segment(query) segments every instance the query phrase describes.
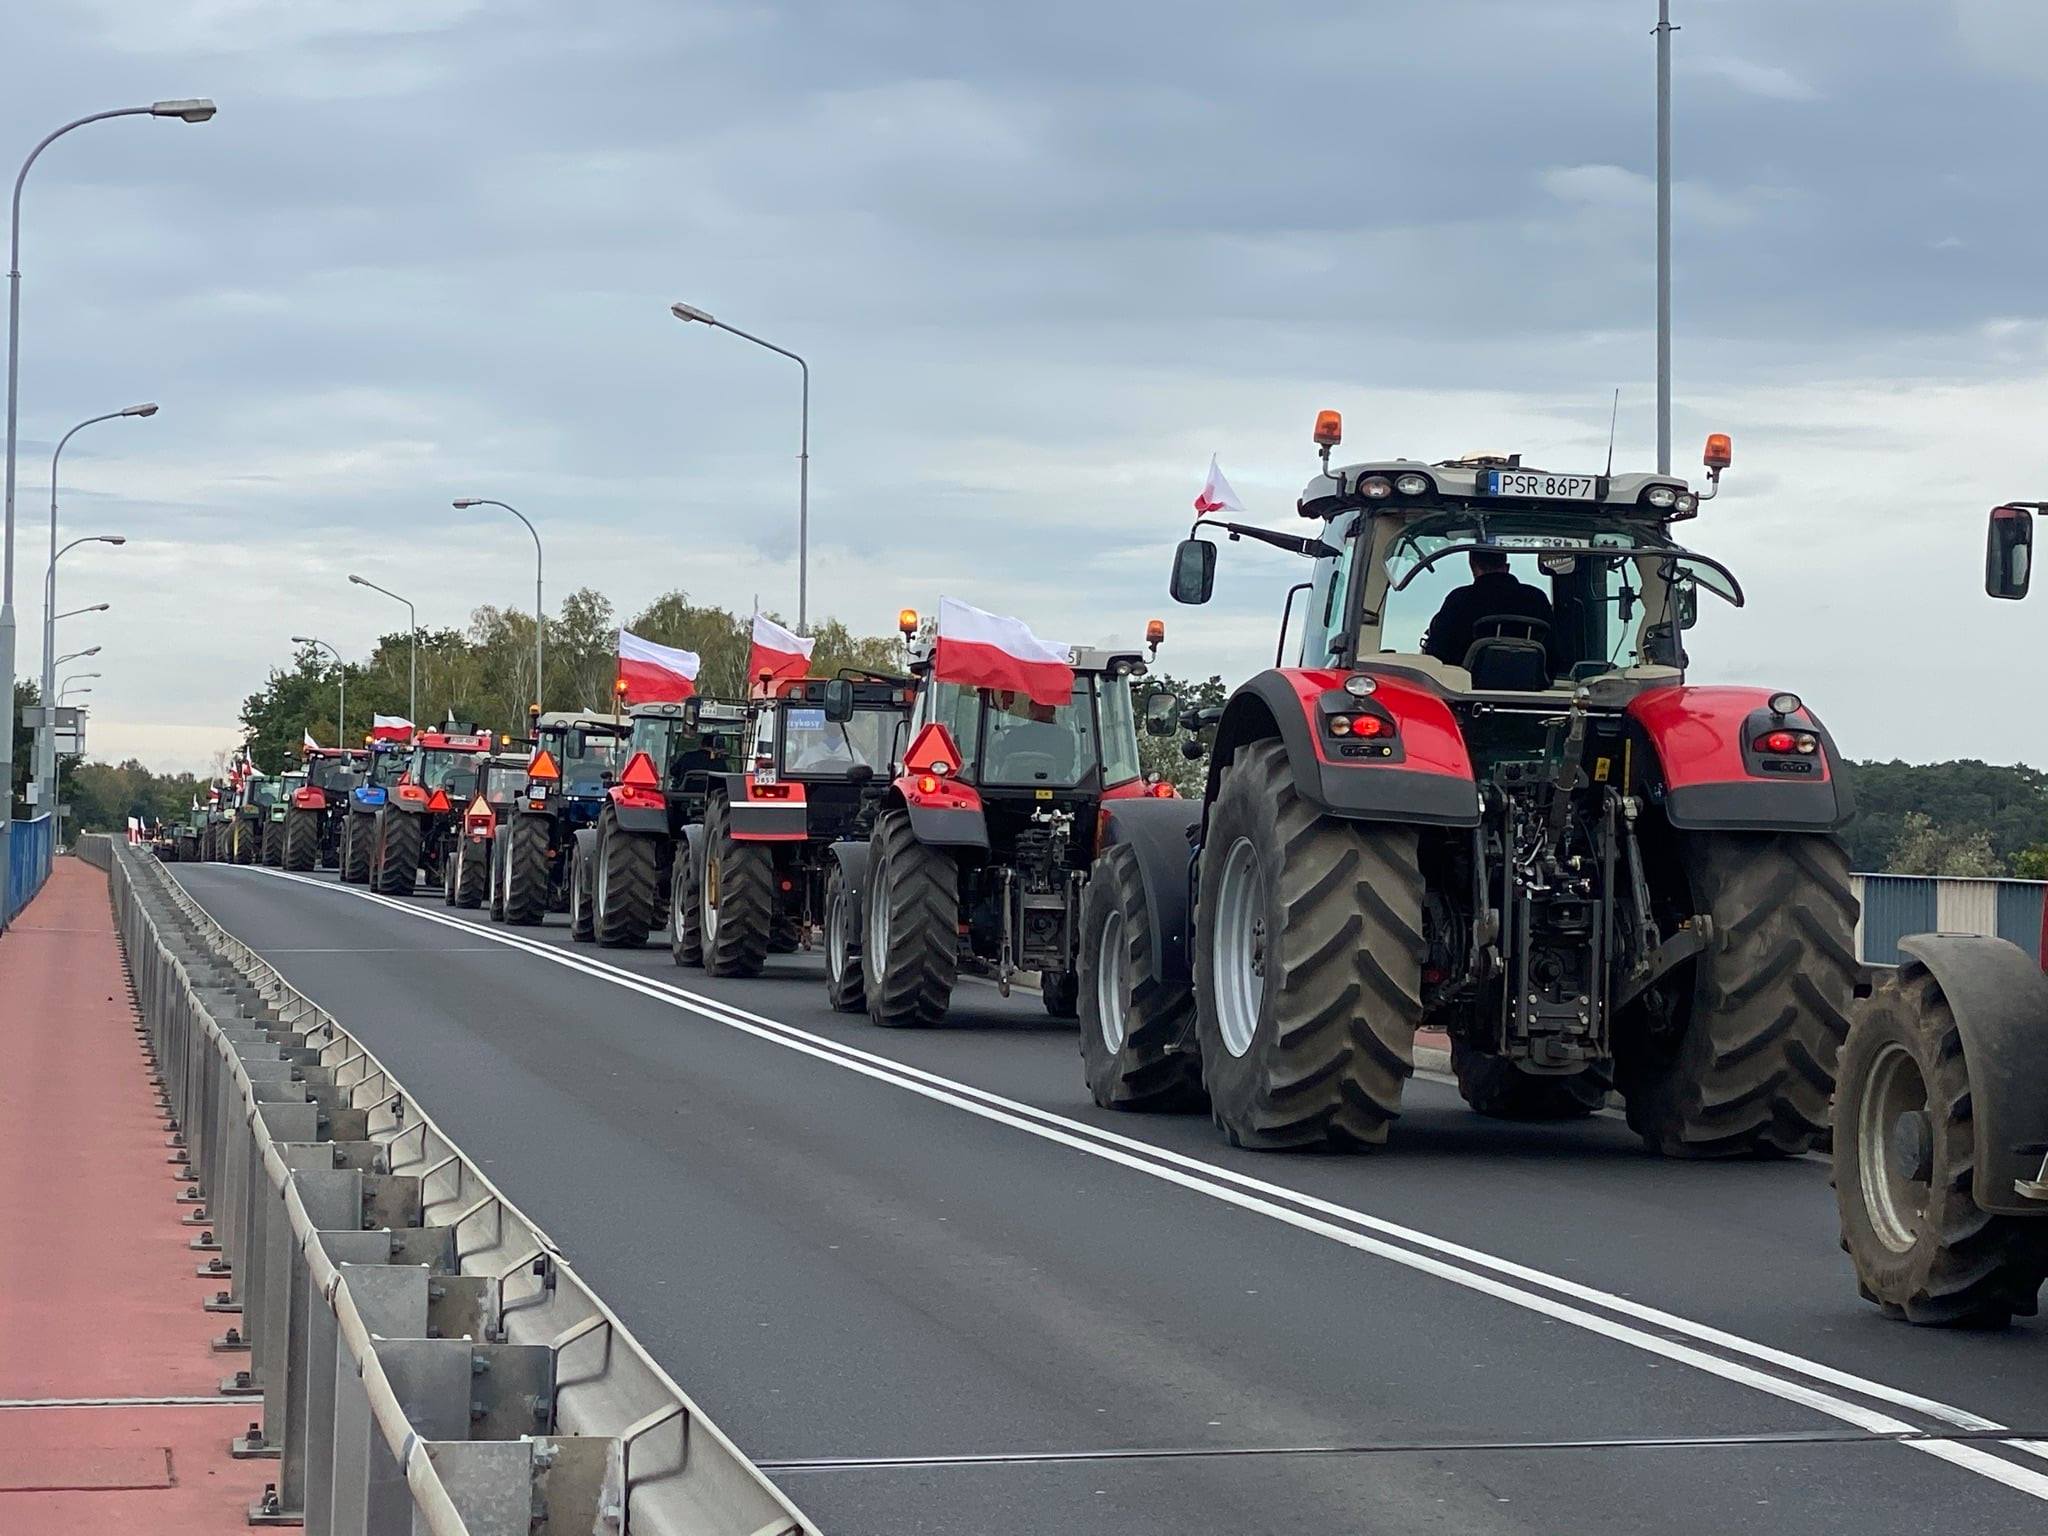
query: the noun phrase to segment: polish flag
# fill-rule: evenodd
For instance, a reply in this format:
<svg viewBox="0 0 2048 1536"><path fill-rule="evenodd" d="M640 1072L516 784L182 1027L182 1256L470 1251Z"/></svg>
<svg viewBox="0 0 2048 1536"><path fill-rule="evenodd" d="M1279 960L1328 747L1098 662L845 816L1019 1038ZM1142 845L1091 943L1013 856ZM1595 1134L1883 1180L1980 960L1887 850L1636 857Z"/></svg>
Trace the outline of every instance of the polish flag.
<svg viewBox="0 0 2048 1536"><path fill-rule="evenodd" d="M1193 507L1198 516L1219 512L1243 512L1247 510L1222 472L1216 455L1212 453L1212 458L1204 484L1194 500Z"/></svg>
<svg viewBox="0 0 2048 1536"><path fill-rule="evenodd" d="M404 717L373 714L372 733L373 740L403 742L410 740L414 730L414 723Z"/></svg>
<svg viewBox="0 0 2048 1536"><path fill-rule="evenodd" d="M788 678L803 678L807 673L815 642L810 638L800 637L757 611L753 616L748 675L750 687L768 691L776 681Z"/></svg>
<svg viewBox="0 0 2048 1536"><path fill-rule="evenodd" d="M621 629L619 633L617 673L621 698L626 702L677 702L693 696L700 665L700 656L690 651L662 646Z"/></svg>
<svg viewBox="0 0 2048 1536"><path fill-rule="evenodd" d="M998 616L944 596L940 600L932 677L936 680L1027 695L1036 703L1053 706L1070 702L1075 681L1070 648L1042 641L1020 619Z"/></svg>
<svg viewBox="0 0 2048 1536"><path fill-rule="evenodd" d="M302 729L302 752L310 752L318 747L317 741L311 736L310 732Z"/></svg>

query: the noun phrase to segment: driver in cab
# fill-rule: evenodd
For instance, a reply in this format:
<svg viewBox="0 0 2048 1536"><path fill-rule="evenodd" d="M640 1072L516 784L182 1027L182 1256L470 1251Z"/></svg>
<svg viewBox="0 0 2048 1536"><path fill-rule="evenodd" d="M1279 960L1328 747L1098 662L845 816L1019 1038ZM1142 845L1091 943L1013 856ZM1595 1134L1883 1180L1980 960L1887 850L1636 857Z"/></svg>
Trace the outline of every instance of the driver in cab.
<svg viewBox="0 0 2048 1536"><path fill-rule="evenodd" d="M1553 614L1550 599L1540 589L1519 580L1510 572L1507 554L1492 550L1475 550L1470 553L1471 584L1450 591L1431 622L1422 643L1422 652L1454 666L1463 666L1474 639L1503 634L1513 637L1532 634L1531 629L1513 624L1483 626L1482 621L1493 619L1528 619L1543 626L1532 631L1535 638L1546 639Z"/></svg>

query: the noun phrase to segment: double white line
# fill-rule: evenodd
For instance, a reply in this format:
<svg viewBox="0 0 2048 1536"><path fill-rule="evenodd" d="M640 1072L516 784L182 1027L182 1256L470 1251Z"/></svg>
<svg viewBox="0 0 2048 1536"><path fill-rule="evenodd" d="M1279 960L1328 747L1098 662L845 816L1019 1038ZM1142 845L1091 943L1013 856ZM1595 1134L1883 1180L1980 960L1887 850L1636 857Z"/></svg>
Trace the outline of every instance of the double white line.
<svg viewBox="0 0 2048 1536"><path fill-rule="evenodd" d="M1875 1436L1924 1436L1954 1429L1982 1438L2008 1427L1961 1408L1840 1370L1665 1311L1292 1189L1096 1127L834 1040L518 932L438 913L417 903L258 867L254 872L370 901L421 920L483 937L791 1051L1406 1268L1807 1409ZM1914 1437L1898 1444L2047 1502L2048 1474L1972 1442ZM2003 1448L2048 1461L2048 1443L2006 1438ZM1914 1423L1885 1409L1920 1415Z"/></svg>

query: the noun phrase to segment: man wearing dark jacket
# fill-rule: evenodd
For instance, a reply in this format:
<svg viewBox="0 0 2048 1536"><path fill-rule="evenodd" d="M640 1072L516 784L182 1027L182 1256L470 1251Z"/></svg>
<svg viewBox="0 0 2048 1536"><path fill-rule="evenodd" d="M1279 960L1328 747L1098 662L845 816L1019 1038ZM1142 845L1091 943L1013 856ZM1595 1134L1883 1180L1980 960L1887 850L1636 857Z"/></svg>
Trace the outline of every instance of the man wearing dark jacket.
<svg viewBox="0 0 2048 1536"><path fill-rule="evenodd" d="M1501 616L1537 620L1545 627L1533 631L1533 637L1547 642L1552 615L1551 601L1540 589L1520 581L1510 572L1507 555L1498 551L1476 550L1470 553L1472 583L1449 593L1430 624L1422 648L1425 653L1453 665L1462 666L1474 640L1500 633L1514 638L1532 635L1531 629L1514 625L1488 628L1486 636L1474 637L1479 621Z"/></svg>

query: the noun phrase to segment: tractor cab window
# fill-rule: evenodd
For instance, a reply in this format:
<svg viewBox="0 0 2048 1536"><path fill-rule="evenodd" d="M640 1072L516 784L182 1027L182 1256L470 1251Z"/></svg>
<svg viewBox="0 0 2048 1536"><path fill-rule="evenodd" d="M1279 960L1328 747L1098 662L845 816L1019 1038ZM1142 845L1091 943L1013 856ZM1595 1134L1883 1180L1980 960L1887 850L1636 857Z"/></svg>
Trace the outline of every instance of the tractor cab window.
<svg viewBox="0 0 2048 1536"><path fill-rule="evenodd" d="M414 782L429 790L450 789L453 780L461 770L468 769L473 783L475 754L441 749L422 748L415 751L410 772Z"/></svg>
<svg viewBox="0 0 2048 1536"><path fill-rule="evenodd" d="M254 779L248 784L245 796L245 804L257 807L268 807L278 800L280 792L279 781L274 779Z"/></svg>
<svg viewBox="0 0 2048 1536"><path fill-rule="evenodd" d="M373 753L366 782L373 786L388 787L395 784L405 770L408 760L407 755L397 752Z"/></svg>
<svg viewBox="0 0 2048 1536"><path fill-rule="evenodd" d="M1105 676L1098 680L1100 728L1103 780L1105 787L1138 778L1142 773L1130 678Z"/></svg>
<svg viewBox="0 0 2048 1536"><path fill-rule="evenodd" d="M627 745L627 756L644 751L659 774L665 774L674 753L687 734L680 716L645 715L634 717Z"/></svg>
<svg viewBox="0 0 2048 1536"><path fill-rule="evenodd" d="M342 757L324 757L313 760L309 770L308 781L311 785L324 791L343 792L353 787L358 778L357 768L350 760Z"/></svg>
<svg viewBox="0 0 2048 1536"><path fill-rule="evenodd" d="M479 790L487 802L509 802L517 799L528 780L527 765L523 762L509 764L493 763L486 766L481 776Z"/></svg>
<svg viewBox="0 0 2048 1536"><path fill-rule="evenodd" d="M1340 550L1339 558L1317 560L1306 599L1301 652L1302 665L1315 667L1341 664L1348 646L1347 633L1349 588L1359 559L1361 514L1353 512L1333 519L1322 539Z"/></svg>
<svg viewBox="0 0 2048 1536"><path fill-rule="evenodd" d="M763 716L763 726L779 727L781 741L776 758L785 774L814 777L845 777L854 767L864 766L885 777L891 766L898 714L894 709L855 709L851 719L843 722L828 721L823 705L791 702Z"/></svg>
<svg viewBox="0 0 2048 1536"><path fill-rule="evenodd" d="M1074 786L1100 762L1096 721L1096 678L1085 674L1078 676L1070 701L1059 705L1041 705L1022 693L968 689L956 684L936 683L931 686L930 717L946 725L964 755L963 776L979 784L1058 788Z"/></svg>

